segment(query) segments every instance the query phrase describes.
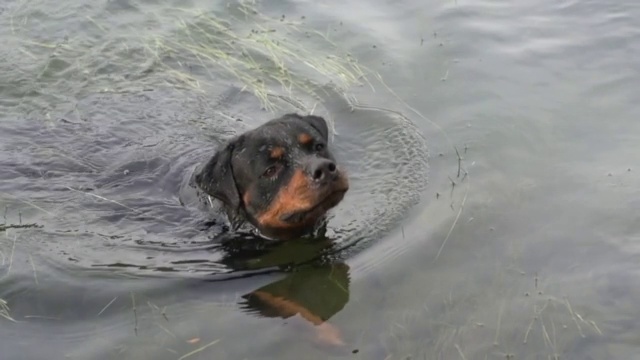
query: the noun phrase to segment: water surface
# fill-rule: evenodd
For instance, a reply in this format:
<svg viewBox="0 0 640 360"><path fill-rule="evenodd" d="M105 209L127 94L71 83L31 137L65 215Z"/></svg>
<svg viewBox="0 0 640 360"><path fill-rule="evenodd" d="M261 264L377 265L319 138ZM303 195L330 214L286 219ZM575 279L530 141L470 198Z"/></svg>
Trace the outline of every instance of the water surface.
<svg viewBox="0 0 640 360"><path fill-rule="evenodd" d="M315 359L338 358L379 359L633 359L638 354L640 283L638 262L640 129L634 86L639 80L638 8L633 1L537 1L322 2L237 3L134 1L81 2L11 1L0 7L0 37L5 45L0 54L0 202L4 216L0 242L0 296L9 308L0 307L0 346L6 359L211 359ZM324 241L303 241L231 256L215 242L222 226L212 223L187 183L190 175L223 141L284 111L315 112L332 123L334 154L349 172L353 187L331 218ZM290 313L264 305L286 298ZM274 55L282 48L295 49L282 58Z"/></svg>

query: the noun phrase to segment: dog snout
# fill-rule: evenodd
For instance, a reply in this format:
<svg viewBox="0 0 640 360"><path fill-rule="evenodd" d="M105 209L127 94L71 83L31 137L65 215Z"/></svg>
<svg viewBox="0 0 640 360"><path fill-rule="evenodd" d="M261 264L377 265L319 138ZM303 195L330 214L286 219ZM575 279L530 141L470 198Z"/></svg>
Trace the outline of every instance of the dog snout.
<svg viewBox="0 0 640 360"><path fill-rule="evenodd" d="M337 176L337 168L336 163L328 159L320 158L314 158L309 161L308 167L308 172L311 178L314 182L318 182L329 181L334 180Z"/></svg>

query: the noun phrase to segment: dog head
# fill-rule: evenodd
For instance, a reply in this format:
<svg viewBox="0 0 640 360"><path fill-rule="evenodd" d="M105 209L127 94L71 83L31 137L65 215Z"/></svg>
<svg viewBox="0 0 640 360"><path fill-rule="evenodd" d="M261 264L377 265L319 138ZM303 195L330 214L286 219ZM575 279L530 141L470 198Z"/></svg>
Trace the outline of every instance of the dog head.
<svg viewBox="0 0 640 360"><path fill-rule="evenodd" d="M337 165L328 147L328 128L324 119L317 116L302 116L295 114L289 114L268 122L235 138L213 156L196 178L199 187L206 193L223 202L230 219L245 218L263 234L269 237L283 239L298 237L313 231L325 214L342 200L349 186L347 177Z"/></svg>

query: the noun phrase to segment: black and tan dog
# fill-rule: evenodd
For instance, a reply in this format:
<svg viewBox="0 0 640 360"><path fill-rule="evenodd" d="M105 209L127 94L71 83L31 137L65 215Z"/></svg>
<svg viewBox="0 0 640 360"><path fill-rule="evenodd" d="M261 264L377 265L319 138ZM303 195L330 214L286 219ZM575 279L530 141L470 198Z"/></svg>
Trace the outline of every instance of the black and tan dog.
<svg viewBox="0 0 640 360"><path fill-rule="evenodd" d="M349 187L346 175L336 164L333 156L328 148L328 128L324 118L317 116L301 116L297 114L288 114L268 122L233 139L212 157L196 177L196 183L204 192L221 201L232 224L245 219L267 237L284 240L298 237L311 233L324 218L327 212L341 201Z"/></svg>

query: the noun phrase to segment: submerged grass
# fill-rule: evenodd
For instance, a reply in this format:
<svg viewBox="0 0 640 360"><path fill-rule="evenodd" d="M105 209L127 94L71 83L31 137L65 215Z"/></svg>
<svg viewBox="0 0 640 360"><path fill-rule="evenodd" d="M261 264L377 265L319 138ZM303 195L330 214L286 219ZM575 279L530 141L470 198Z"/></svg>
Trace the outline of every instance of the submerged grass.
<svg viewBox="0 0 640 360"><path fill-rule="evenodd" d="M0 319L5 319L14 322L16 321L10 316L10 309L6 300L0 298ZM14 239L12 249L8 259L9 263L7 271L7 275L10 271L13 260L13 256L15 248L15 237ZM0 266L4 266L7 260L7 258L0 247ZM8 225L2 224L4 225L0 225L0 230L6 231ZM0 279L5 276L4 274Z"/></svg>
<svg viewBox="0 0 640 360"><path fill-rule="evenodd" d="M318 89L312 85L314 77L318 82L330 82L342 89L366 81L367 70L350 54L333 55L340 52L337 45L324 34L305 28L303 22L271 18L260 13L255 2L241 1L227 7L224 18L216 13L190 9L170 8L170 16L177 25L177 33L169 36L155 34L147 37L144 46L147 53L162 67L177 80L196 88L200 87L203 80L197 80L192 75L194 69L208 75L208 81L219 81L222 74L229 76L243 84L243 89L252 92L267 110L276 110L271 98L278 95L270 89L280 88L288 98L295 99L294 93L312 94ZM156 14L160 18L166 19L167 14Z"/></svg>
<svg viewBox="0 0 640 360"><path fill-rule="evenodd" d="M35 73L37 82L55 80L74 81L97 86L102 90L111 90L112 85L122 89L125 83L141 85L153 78L156 86L158 81L173 86L205 91L207 85L220 85L226 82L239 83L242 89L253 94L266 110L277 110L276 98L301 105L294 94L314 95L318 90L317 84L329 83L343 91L356 84L370 84L366 77L373 73L360 64L356 58L344 51L325 34L306 26L304 19L296 20L270 17L260 12L258 3L250 0L230 1L225 8L218 11L177 7L167 4L160 9L145 12L144 21L155 25L141 28L139 23L117 27L107 19L84 15L86 32L52 42L45 39L37 39L29 35L29 29L17 27L25 21L18 21L12 31L19 37L18 51L23 58L17 72ZM114 78L120 78L119 82L114 84Z"/></svg>
<svg viewBox="0 0 640 360"><path fill-rule="evenodd" d="M17 322L10 316L10 310L7 302L4 300L0 298L0 317L13 322Z"/></svg>
<svg viewBox="0 0 640 360"><path fill-rule="evenodd" d="M489 287L497 291L486 292L486 286L452 286L452 292L430 295L422 308L406 310L390 319L382 337L382 344L387 353L386 360L459 358L474 359L496 358L509 359L560 359L581 339L593 338L604 335L598 324L585 313L576 311L567 297L554 295L546 292L547 286L539 285L538 278L524 277L520 273L501 269L504 273Z"/></svg>

